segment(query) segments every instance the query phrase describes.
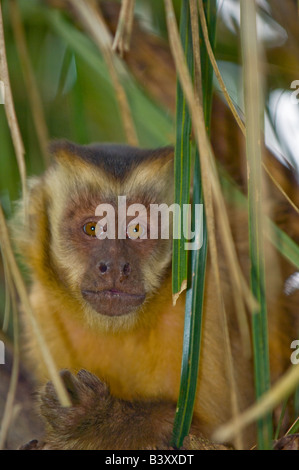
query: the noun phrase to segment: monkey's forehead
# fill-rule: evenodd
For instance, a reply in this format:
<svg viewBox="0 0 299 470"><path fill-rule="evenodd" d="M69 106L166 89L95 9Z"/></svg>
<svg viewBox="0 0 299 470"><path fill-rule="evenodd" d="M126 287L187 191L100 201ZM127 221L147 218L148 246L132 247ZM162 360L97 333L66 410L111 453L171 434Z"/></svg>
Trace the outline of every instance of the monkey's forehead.
<svg viewBox="0 0 299 470"><path fill-rule="evenodd" d="M88 192L87 188L85 188L80 192L74 193L65 199L65 215L68 217L72 217L76 214L78 216L86 216L86 214L93 215L100 205L102 208L111 206L115 213L126 211L129 206L136 205L141 205L147 209L150 208L151 204L161 204L161 201L151 195L143 194L128 197L124 194L120 195L116 195L109 194L106 196L100 193L94 192Z"/></svg>
<svg viewBox="0 0 299 470"><path fill-rule="evenodd" d="M49 189L49 197L64 205L72 205L76 207L94 208L101 204L106 203L117 205L119 196L127 197L129 204L142 204L146 206L152 203L173 203L173 161L171 156L163 157L159 154L154 157L137 160L132 158L129 172L124 173L119 170L119 174L106 169L107 161L104 166L99 164L95 165L84 159L75 157L70 159L70 153L57 160L48 173L45 180ZM110 148L113 161L113 154L116 162L116 157Z"/></svg>
<svg viewBox="0 0 299 470"><path fill-rule="evenodd" d="M121 181L125 179L138 167L145 166L149 168L152 166L156 167L163 165L168 161L173 161L173 149L171 146L155 149L144 149L127 145L113 144L100 144L80 145L67 141L55 141L50 144L50 151L54 156L56 160L62 164L75 165L86 164L90 167L101 169L106 174L117 180Z"/></svg>
<svg viewBox="0 0 299 470"><path fill-rule="evenodd" d="M136 170L124 180L120 182L98 169L92 169L84 167L79 170L75 169L71 172L64 168L57 169L49 174L47 180L48 195L53 212L59 217L63 217L67 214L82 216L88 215L89 216L94 215L96 209L99 205L108 204L113 206L117 213L121 204L125 204L127 208L133 204L141 204L147 208L152 204L165 204L169 205L174 202L173 177L166 172L166 174L157 176L156 172L153 173L147 169L140 171Z"/></svg>

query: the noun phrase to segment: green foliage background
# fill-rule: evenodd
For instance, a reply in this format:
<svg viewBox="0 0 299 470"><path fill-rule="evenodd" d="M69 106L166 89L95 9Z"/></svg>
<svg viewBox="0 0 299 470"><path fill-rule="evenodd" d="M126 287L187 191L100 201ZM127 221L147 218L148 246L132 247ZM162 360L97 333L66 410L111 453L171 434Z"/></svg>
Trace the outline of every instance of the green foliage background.
<svg viewBox="0 0 299 470"><path fill-rule="evenodd" d="M50 139L63 138L79 143L100 142L126 142L123 126L107 66L95 45L75 21L63 11L52 7L46 1L36 0L18 0L25 31L28 49L38 89L42 102L48 132ZM25 147L26 168L29 176L39 174L45 169L45 164L37 137L15 38L11 25L9 0L2 1L7 55L11 84L18 122ZM175 143L176 134L175 125L175 117L171 111L153 100L124 67L120 75L130 106L140 146L145 147L156 147ZM223 71L228 90L237 105L242 109L242 103L239 92L241 74L240 67L240 41L238 28L231 28L228 22L218 16L216 56ZM0 105L0 200L8 219L13 211L13 202L21 196L20 178L10 134L4 110L4 106ZM289 90L290 82L299 77L299 66L288 55L288 51L271 42L266 45L265 59L266 67L266 76L265 99L267 108L271 93L275 90ZM163 0L136 0L136 11L149 28L162 38L167 39L167 33ZM5 302L4 297L5 284L3 272L0 270L0 321L3 314ZM262 17L265 27L273 24L272 14L263 11ZM180 14L181 0L174 0L174 4L178 21ZM282 143L290 162L298 167L286 145ZM275 115L269 113L269 118L275 134ZM275 9L276 0L269 0L268 6ZM295 244L292 249L298 257L298 248ZM291 242L286 239L286 248L291 248ZM218 10L224 5L220 0ZM291 31L294 24L290 24Z"/></svg>

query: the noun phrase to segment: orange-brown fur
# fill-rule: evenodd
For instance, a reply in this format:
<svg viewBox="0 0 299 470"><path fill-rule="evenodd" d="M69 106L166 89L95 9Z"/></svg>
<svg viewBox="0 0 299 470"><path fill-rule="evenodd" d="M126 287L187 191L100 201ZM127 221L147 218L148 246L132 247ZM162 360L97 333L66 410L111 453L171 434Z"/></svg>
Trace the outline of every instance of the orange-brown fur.
<svg viewBox="0 0 299 470"><path fill-rule="evenodd" d="M72 253L65 253L57 241L59 235L58 220L62 217L68 203L68 188L74 175L80 175L79 188L83 181L101 189L106 195L124 190L109 175L60 149L59 162L54 172L50 170L43 180L33 186L29 209L29 227L21 229L19 245L32 271L32 285L31 298L33 309L58 369L68 369L75 373L82 369L86 369L108 384L112 395L123 400L165 400L175 404L178 396L183 338L184 316L184 294L178 300L176 306L172 306L171 283L171 270L161 262L158 268L163 274L161 285L155 288L140 312L134 313L134 321L120 318L109 318L108 322L89 311L86 317L82 303L78 302L75 286L76 280L83 272L79 253L76 259ZM194 412L199 430L209 438L217 426L231 417L231 393L224 357L223 328L214 286L214 277L208 260L205 294L203 334L197 392ZM290 342L297 337L294 318L282 304L283 294L283 278L277 287L277 275L269 280L270 353L273 377L277 377L289 364ZM235 314L231 298L231 285L227 275L224 258L220 256L220 261L225 301L228 314L239 405L242 410L254 401L254 391L252 371L252 361L244 356ZM158 193L169 203L172 185L171 157L167 162L158 159L151 165L143 164L126 179L126 194L138 193L148 185L154 193ZM40 382L48 380L48 372L41 358L35 337L29 325L25 324L28 357ZM237 228L235 234L240 252L241 263L248 276L247 230L244 214L238 213L233 219ZM153 267L147 265L144 259L144 268L149 284L158 285L155 275L151 281ZM60 254L54 267L47 265L50 250ZM244 441L247 447L254 443L254 435L249 433ZM48 247L47 236L49 229L52 234L52 245ZM52 268L60 273L61 279L53 278ZM169 257L170 247L165 244L165 258ZM73 263L71 274L63 269ZM140 437L139 447L144 448L145 444ZM71 296L65 284L74 290ZM44 214L46 206L49 214Z"/></svg>

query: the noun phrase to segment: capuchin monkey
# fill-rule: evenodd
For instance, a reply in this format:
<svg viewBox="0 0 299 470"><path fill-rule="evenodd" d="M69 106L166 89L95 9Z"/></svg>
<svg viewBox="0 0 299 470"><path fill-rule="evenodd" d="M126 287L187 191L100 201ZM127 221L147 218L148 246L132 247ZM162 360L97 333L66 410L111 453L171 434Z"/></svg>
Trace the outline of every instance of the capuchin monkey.
<svg viewBox="0 0 299 470"><path fill-rule="evenodd" d="M150 238L149 224L137 222L134 211L123 220L119 215L119 196L126 196L126 207L140 203L147 209L153 204L172 204L174 200L173 150L169 147L155 150L141 149L120 145L77 145L63 140L52 143L53 163L44 175L31 181L27 218L21 205L17 217L17 246L32 274L31 301L37 321L72 401L72 407L61 407L30 323L24 318L26 354L30 365L40 385L39 408L46 425L46 434L40 448L52 449L165 449L170 447L180 381L184 326L185 298L183 293L174 306L172 300L171 275L172 239ZM214 277L208 259L206 276L201 353L193 423L190 431L209 439L220 424L232 417L232 392L224 358L225 344L218 299L215 293ZM296 338L295 319L282 302L283 290L270 280L270 355L274 379L290 365L290 342ZM233 356L238 405L241 411L255 401L252 360L244 354L231 297L232 288L223 259L219 256ZM243 256L241 252L247 238L246 220L241 217L236 225L241 266L247 270L248 252ZM107 212L98 209L103 203L115 209L115 239L107 236ZM255 443L255 431L245 430L242 443L247 448Z"/></svg>

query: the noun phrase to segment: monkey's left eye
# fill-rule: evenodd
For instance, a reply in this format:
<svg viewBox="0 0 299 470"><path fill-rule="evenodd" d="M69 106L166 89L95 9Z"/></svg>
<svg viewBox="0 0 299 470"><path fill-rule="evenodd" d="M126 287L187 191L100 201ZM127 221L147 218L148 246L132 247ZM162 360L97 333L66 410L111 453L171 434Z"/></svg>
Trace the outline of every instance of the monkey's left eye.
<svg viewBox="0 0 299 470"><path fill-rule="evenodd" d="M97 222L88 222L83 226L83 230L85 233L87 235L91 237L96 237L96 230Z"/></svg>
<svg viewBox="0 0 299 470"><path fill-rule="evenodd" d="M139 223L137 224L129 224L127 228L127 238L134 239L140 239L145 236L146 231L145 227Z"/></svg>

